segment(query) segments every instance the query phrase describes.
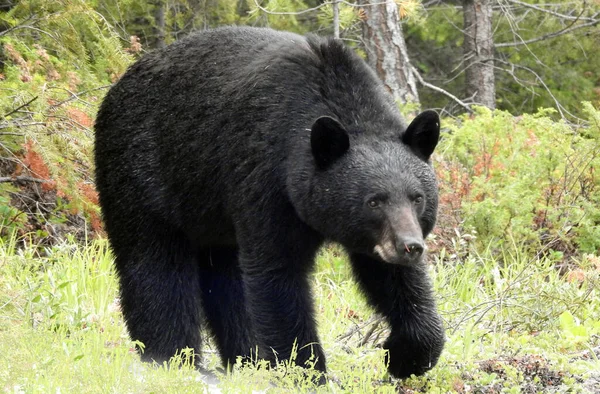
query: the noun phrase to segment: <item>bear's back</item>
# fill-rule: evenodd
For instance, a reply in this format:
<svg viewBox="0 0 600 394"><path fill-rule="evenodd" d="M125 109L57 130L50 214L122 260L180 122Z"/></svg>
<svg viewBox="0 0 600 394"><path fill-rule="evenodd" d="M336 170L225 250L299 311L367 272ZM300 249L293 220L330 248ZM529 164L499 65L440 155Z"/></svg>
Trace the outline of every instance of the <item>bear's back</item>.
<svg viewBox="0 0 600 394"><path fill-rule="evenodd" d="M402 122L391 98L367 64L338 40L249 27L227 27L196 33L148 55L135 63L108 93L98 114L96 125L96 147L97 183L102 206L116 206L124 199L133 200L127 207L139 206L140 210L158 213L167 220L183 224L205 218L213 222L223 221L232 202L238 200L239 186L255 176L271 189L285 188L286 167L290 164L310 167L312 158L305 156L310 146L310 128L317 118L324 115L335 117L353 134L376 134L394 131L395 139L402 128ZM184 207L198 206L200 211L190 214ZM110 191L119 189L119 199ZM116 213L120 208L108 209Z"/></svg>
<svg viewBox="0 0 600 394"><path fill-rule="evenodd" d="M307 129L318 116L331 115L348 127L360 124L362 133L376 133L405 127L390 95L384 91L382 84L365 62L339 41L315 36L304 37L291 33L251 27L226 27L195 33L147 56L134 64L108 93L98 114L96 128L97 144L102 148L104 141L115 146L115 139L125 146L135 139L139 145L154 146L158 149L184 144L192 139L203 144L217 139L229 143L236 142L240 137L261 140L275 137L296 143L295 138L305 139ZM233 145L228 145L228 151L236 157L240 154L232 150Z"/></svg>

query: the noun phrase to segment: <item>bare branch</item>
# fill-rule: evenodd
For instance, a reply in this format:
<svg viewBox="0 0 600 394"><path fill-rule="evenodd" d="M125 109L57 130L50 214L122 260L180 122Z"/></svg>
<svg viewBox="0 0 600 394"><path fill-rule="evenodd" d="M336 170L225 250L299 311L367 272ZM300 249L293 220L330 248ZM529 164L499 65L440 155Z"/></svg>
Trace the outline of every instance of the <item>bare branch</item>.
<svg viewBox="0 0 600 394"><path fill-rule="evenodd" d="M60 40L58 39L50 33L46 31L30 25L19 25L4 31L0 33L0 36L4 35L9 32L12 31L20 29L30 29L46 35L58 42L60 42Z"/></svg>
<svg viewBox="0 0 600 394"><path fill-rule="evenodd" d="M417 70L412 66L410 66L411 70L413 74L417 79L421 85L430 89L438 92L445 95L450 98L461 106L467 111L471 114L473 112L469 105L460 100L460 99L449 92L443 89L429 83L425 81Z"/></svg>
<svg viewBox="0 0 600 394"><path fill-rule="evenodd" d="M359 341L358 346L365 346L373 334L374 332L384 320L384 316L380 316L379 319L374 322L369 329L365 334L361 340Z"/></svg>
<svg viewBox="0 0 600 394"><path fill-rule="evenodd" d="M569 20L593 21L596 20L594 17L588 17L574 16L563 14L532 4L527 3L517 0L507 0L508 2L536 10L542 12L547 13L562 19Z"/></svg>
<svg viewBox="0 0 600 394"><path fill-rule="evenodd" d="M565 115L565 113L573 119L580 121L584 121L567 110L558 100L554 95L549 87L547 86L542 77L530 68L525 66L514 64L510 62L500 59L495 58L494 62L498 63L502 63L510 66L513 70L503 69L498 67L497 68L505 72L506 72L518 81L518 77L514 74L514 69L516 68L524 70L532 74L536 79L543 87L546 92L547 92L554 102L557 110L560 114L561 118L567 121L569 120Z"/></svg>
<svg viewBox="0 0 600 394"><path fill-rule="evenodd" d="M80 128L83 131L89 136L93 135L93 131L88 127L80 123L69 117L62 116L56 115L49 114L45 115L49 118L52 118L59 119L68 124L70 124Z"/></svg>
<svg viewBox="0 0 600 394"><path fill-rule="evenodd" d="M40 19L37 19L35 14L31 14L30 16L18 25L16 26L11 27L5 30L0 32L0 37L6 35L15 30L31 26L26 23L31 21L33 23L37 22Z"/></svg>
<svg viewBox="0 0 600 394"><path fill-rule="evenodd" d="M273 15L299 15L304 14L310 12L316 11L320 9L329 4L334 4L331 2L325 2L321 4L318 6L306 9L301 11L291 12L282 12L270 11L267 9L261 6L258 2L258 0L254 0L254 3L257 8L262 11L268 14Z"/></svg>
<svg viewBox="0 0 600 394"><path fill-rule="evenodd" d="M564 29L535 38L527 40L508 43L499 43L494 45L496 48L517 46L530 44L559 36L565 34L569 33L575 30L596 25L600 23L600 19L594 19L596 20L579 25L568 27Z"/></svg>
<svg viewBox="0 0 600 394"><path fill-rule="evenodd" d="M72 96L67 99L52 105L51 108L55 108L73 100L78 100L87 105L88 106L92 107L93 105L87 102L79 97L91 92L108 88L112 87L112 84L108 85L105 85L75 93L65 88L54 86L50 87L50 89L55 89L64 90Z"/></svg>
<svg viewBox="0 0 600 394"><path fill-rule="evenodd" d="M50 182L50 181L42 179L30 177L28 176L17 176L13 177L0 177L0 183L11 182L26 182L41 183L45 183Z"/></svg>
<svg viewBox="0 0 600 394"><path fill-rule="evenodd" d="M442 4L442 0L430 0L423 3L423 7L426 8L436 6L438 6Z"/></svg>
<svg viewBox="0 0 600 394"><path fill-rule="evenodd" d="M352 337L355 333L359 332L366 327L372 324L378 325L380 323L384 320L384 317L378 314L374 314L366 321L361 324L357 324L349 329L345 334L339 335L336 339L336 341L340 341Z"/></svg>
<svg viewBox="0 0 600 394"><path fill-rule="evenodd" d="M8 123L0 124L0 130L12 127L21 128L21 127L40 126L44 126L47 124L44 122L36 122L24 123L10 122Z"/></svg>
<svg viewBox="0 0 600 394"><path fill-rule="evenodd" d="M14 109L2 116L2 118L5 118L12 114L17 112L21 109L27 106L37 99L38 97L39 96L35 96L34 98Z"/></svg>
<svg viewBox="0 0 600 394"><path fill-rule="evenodd" d="M332 6L333 8L333 20L334 38L339 39L340 37L340 31L339 10L339 0L334 0L334 2Z"/></svg>
<svg viewBox="0 0 600 394"><path fill-rule="evenodd" d="M287 12L283 12L271 11L261 6L258 2L258 0L254 0L255 6L260 10L268 14L273 15L299 15L304 14L310 12L317 11L322 8L328 5L340 4L344 4L351 7L356 7L360 8L368 6L372 6L386 4L386 2L384 1L376 3L371 3L367 5L363 5L358 3L352 3L342 0L326 1L315 7L309 8L301 11Z"/></svg>

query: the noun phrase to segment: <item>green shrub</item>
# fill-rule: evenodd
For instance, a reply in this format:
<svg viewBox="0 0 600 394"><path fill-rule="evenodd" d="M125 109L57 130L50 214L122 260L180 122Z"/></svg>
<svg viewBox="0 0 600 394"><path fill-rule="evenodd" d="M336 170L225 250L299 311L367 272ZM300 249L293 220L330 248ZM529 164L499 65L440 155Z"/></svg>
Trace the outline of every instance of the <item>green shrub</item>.
<svg viewBox="0 0 600 394"><path fill-rule="evenodd" d="M459 233L474 233L477 238L475 245L480 249L493 245L498 248L509 242L521 245L529 252L557 252L556 256L583 252L596 253L600 248L600 128L600 112L587 103L583 103L590 125L578 127L551 120L548 115L553 110L541 110L536 114L514 117L507 112L478 108L475 116L466 115L456 120L448 120L445 126L450 130L443 137L439 147L436 168L440 181L440 226L455 229Z"/></svg>

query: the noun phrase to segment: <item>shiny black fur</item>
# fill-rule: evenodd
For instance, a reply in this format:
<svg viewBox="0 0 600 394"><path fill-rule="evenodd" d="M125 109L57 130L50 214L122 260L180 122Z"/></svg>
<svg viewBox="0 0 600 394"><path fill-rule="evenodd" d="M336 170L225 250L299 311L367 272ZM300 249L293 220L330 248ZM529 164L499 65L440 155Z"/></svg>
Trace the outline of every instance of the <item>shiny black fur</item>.
<svg viewBox="0 0 600 394"><path fill-rule="evenodd" d="M421 256L423 240L434 226L437 208L437 185L428 160L439 138L439 118L430 110L418 116L407 129L391 97L364 62L339 41L264 29L231 27L197 33L149 55L134 64L106 96L96 120L96 179L107 232L116 257L122 308L131 337L144 343L143 360L165 361L180 348L191 347L199 355L201 347L200 325L206 322L216 341L225 365L235 362L236 356L251 357L258 348L260 358L288 360L294 342L299 346L296 362L301 366L314 355L317 369L325 372L325 357L317 335L309 278L317 251L326 238L341 243L349 251L354 272L370 303L389 320L393 331L384 346L389 350L390 373L399 378L422 373L436 365L445 337Z"/></svg>

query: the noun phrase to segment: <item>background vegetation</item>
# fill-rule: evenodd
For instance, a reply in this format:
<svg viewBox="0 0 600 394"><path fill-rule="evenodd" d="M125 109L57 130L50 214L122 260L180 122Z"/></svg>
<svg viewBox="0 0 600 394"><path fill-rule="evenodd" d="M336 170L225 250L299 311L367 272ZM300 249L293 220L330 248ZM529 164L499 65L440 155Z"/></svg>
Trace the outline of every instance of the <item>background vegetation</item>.
<svg viewBox="0 0 600 394"><path fill-rule="evenodd" d="M314 280L321 334L330 364L331 382L319 391L348 392L600 392L600 306L599 300L600 248L600 58L596 55L600 34L595 23L600 2L562 2L555 6L537 0L493 2L494 42L505 45L519 37L521 45L499 46L494 50L496 110L472 105L465 92L465 56L463 46L462 9L470 2L410 1L396 2L412 64L425 83L418 86L419 102L405 103L400 108L409 116L418 107L437 108L444 113L442 140L433 161L440 181L441 200L438 226L429 241L429 260L449 341L439 366L424 377L395 381L386 376L382 350L377 348L387 329L365 304L350 276L346 258L335 245L322 250ZM0 390L11 392L197 392L203 389L230 392L315 390L297 379L298 371L286 366L273 373L261 367L239 368L226 377L217 369L218 359L211 346L206 347L207 367L221 382L216 383L174 360L172 365L156 369L140 363L122 322L111 255L104 238L93 180L93 118L105 92L135 59L192 31L225 24L252 24L301 32L333 33L334 4L291 0L178 0L146 2L137 0L0 0L0 354ZM349 3L337 3L340 36L365 56L361 8ZM522 44L560 31L567 31L546 39Z"/></svg>

